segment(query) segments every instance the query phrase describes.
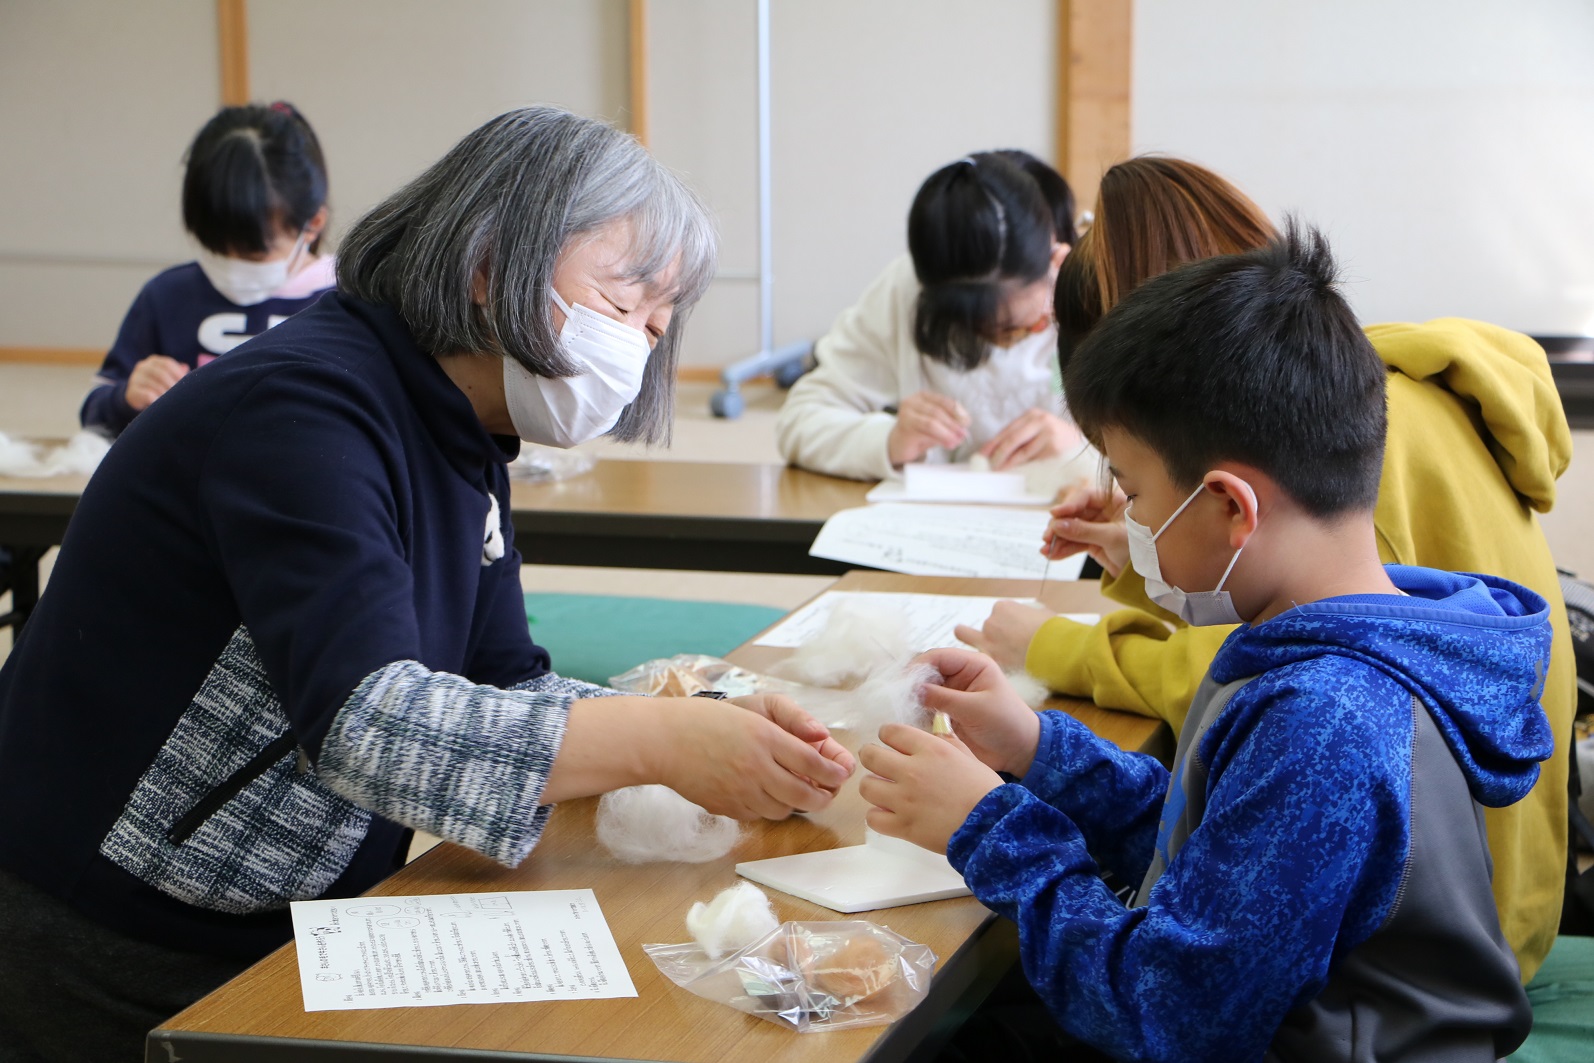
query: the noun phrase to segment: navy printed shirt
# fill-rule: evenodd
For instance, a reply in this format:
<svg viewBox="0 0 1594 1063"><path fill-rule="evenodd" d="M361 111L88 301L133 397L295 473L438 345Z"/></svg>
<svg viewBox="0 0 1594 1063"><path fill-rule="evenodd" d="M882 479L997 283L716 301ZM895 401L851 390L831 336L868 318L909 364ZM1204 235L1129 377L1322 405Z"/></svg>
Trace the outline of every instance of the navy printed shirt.
<svg viewBox="0 0 1594 1063"><path fill-rule="evenodd" d="M315 260L285 285L281 294L244 308L231 302L210 283L196 261L167 269L146 283L132 305L80 411L80 424L114 437L120 434L138 413L125 400L128 380L136 364L154 353L172 358L194 370L314 303L333 283L331 258Z"/></svg>

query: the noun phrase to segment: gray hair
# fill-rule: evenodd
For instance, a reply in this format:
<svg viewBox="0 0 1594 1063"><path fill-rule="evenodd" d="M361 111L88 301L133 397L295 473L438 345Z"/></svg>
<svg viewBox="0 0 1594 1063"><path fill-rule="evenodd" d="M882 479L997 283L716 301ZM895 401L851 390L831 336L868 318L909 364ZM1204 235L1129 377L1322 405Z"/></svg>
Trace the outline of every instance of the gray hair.
<svg viewBox="0 0 1594 1063"><path fill-rule="evenodd" d="M672 279L673 316L649 359L640 391L609 434L619 439L657 444L669 442L680 339L690 310L706 290L716 266L717 239L710 216L700 199L631 137L606 124L553 107L537 106L506 112L466 136L439 161L361 218L342 241L337 258L338 288L352 296L395 308L422 348L435 356L460 352L490 352L513 358L540 377L574 376L584 370L562 353L551 317L549 292L558 255L574 240L621 219L630 223L630 279L653 285L677 259L681 268ZM478 273L486 275L487 305L477 306L472 296Z"/></svg>

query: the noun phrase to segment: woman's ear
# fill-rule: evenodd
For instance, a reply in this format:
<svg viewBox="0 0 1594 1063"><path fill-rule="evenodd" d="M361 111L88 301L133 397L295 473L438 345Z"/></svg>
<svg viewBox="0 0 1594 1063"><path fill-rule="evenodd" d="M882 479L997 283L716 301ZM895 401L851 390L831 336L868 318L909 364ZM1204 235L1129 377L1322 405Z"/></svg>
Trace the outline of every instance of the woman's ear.
<svg viewBox="0 0 1594 1063"><path fill-rule="evenodd" d="M1204 479L1204 488L1223 499L1227 509L1229 543L1233 549L1238 550L1244 547L1259 524L1260 504L1257 493L1251 482L1231 472L1215 470L1208 473Z"/></svg>

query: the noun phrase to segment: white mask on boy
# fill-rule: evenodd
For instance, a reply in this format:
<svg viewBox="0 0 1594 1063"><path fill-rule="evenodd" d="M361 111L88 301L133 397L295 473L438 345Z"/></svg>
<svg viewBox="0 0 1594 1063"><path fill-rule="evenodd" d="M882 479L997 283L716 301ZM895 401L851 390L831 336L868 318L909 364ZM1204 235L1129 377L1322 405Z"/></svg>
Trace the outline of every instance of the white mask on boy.
<svg viewBox="0 0 1594 1063"><path fill-rule="evenodd" d="M205 248L199 250L198 263L202 271L214 288L234 305L245 307L262 303L286 283L305 243L307 232L301 231L289 256L279 260L259 262L222 255Z"/></svg>
<svg viewBox="0 0 1594 1063"><path fill-rule="evenodd" d="M583 305L569 305L550 287L551 296L566 316L559 343L566 356L586 370L573 377L538 377L512 358L504 358L504 386L510 418L521 440L564 449L598 438L613 428L623 411L639 394L650 351L646 334Z"/></svg>
<svg viewBox="0 0 1594 1063"><path fill-rule="evenodd" d="M1183 502L1155 533L1132 518L1126 511L1124 515L1131 565L1143 578L1148 597L1192 626L1235 625L1244 623L1234 607L1229 593L1222 589L1244 547L1237 549L1214 590L1201 592L1187 592L1163 581L1155 542L1206 487L1203 483ZM1249 486L1239 481L1251 495L1252 505L1256 505L1254 493Z"/></svg>

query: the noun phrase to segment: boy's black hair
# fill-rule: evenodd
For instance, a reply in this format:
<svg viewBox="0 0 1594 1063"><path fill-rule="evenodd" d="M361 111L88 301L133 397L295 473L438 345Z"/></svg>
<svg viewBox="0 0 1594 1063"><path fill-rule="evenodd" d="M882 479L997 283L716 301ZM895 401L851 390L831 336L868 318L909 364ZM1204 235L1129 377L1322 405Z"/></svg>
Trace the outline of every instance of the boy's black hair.
<svg viewBox="0 0 1594 1063"><path fill-rule="evenodd" d="M265 253L279 230L301 231L326 202L328 186L326 167L317 137L303 116L288 103L225 107L200 130L188 151L182 195L184 225L206 249L220 254Z"/></svg>
<svg viewBox="0 0 1594 1063"><path fill-rule="evenodd" d="M1377 499L1386 427L1386 370L1336 286L1336 269L1325 237L1291 219L1282 234L1262 249L1198 261L1145 282L1109 312L1063 364L1063 386L1073 420L1097 444L1106 426L1127 431L1159 454L1176 485L1191 489L1220 461L1242 462L1262 470L1310 514L1320 518L1371 509Z"/></svg>
<svg viewBox="0 0 1594 1063"><path fill-rule="evenodd" d="M1053 242L1073 243L1073 196L1065 180L1044 162L1025 152L1011 149L970 155L934 172L918 190L908 216L908 245L922 289L915 310L913 328L915 344L926 356L961 370L974 369L988 359L1004 293L1013 286L1032 283L1048 275Z"/></svg>

